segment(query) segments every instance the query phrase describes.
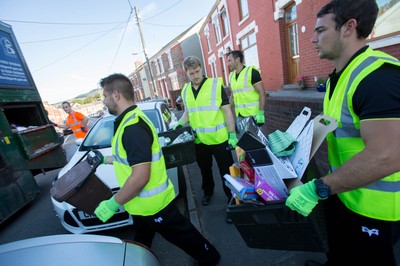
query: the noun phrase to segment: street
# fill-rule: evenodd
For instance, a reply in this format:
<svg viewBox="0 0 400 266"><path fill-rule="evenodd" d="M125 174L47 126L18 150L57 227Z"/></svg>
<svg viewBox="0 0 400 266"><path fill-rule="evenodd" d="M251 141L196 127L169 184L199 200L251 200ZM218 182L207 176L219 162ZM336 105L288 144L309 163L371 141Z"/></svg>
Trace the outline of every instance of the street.
<svg viewBox="0 0 400 266"><path fill-rule="evenodd" d="M321 252L311 252L249 248L245 242L234 224L228 224L224 221L227 208L225 195L222 191L222 184L218 176L218 169L214 161L213 171L215 184L215 192L210 205L204 207L201 203L203 193L201 189L201 174L196 163L186 165L184 169L187 185L187 198L177 198L177 204L180 209L204 235L220 251L222 259L219 265L229 265L298 266L304 265L305 261L310 260L325 262L325 254ZM37 198L5 222L0 225L0 244L34 237L58 234L70 234L61 225L53 210L49 192L52 182L58 173L59 169L34 176L40 188L40 193ZM195 265L193 259L187 255L181 250L168 242L156 233L152 249L158 257L163 265L170 266ZM135 232L130 226L96 233L102 235L114 236L119 238L133 240ZM64 148L69 159L77 148L73 134L65 137ZM396 249L400 255L400 242ZM176 115L180 117L181 113Z"/></svg>

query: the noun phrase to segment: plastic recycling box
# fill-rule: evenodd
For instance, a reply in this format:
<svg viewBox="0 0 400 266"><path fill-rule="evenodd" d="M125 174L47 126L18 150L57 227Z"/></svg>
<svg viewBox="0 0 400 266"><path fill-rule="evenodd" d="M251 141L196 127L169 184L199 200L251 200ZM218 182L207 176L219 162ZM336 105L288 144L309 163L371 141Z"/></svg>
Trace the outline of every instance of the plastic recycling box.
<svg viewBox="0 0 400 266"><path fill-rule="evenodd" d="M196 161L196 157L194 139L194 134L192 129L190 126L186 126L173 130L166 131L158 134L159 138L169 138L171 145L163 145L162 150L167 169L184 165L192 163ZM190 134L191 138L190 140L183 140L176 143L183 132L187 132L187 134Z"/></svg>
<svg viewBox="0 0 400 266"><path fill-rule="evenodd" d="M101 201L111 198L113 194L110 188L106 185L97 177L95 173L97 166L92 167L92 166L88 164L87 160L82 160L67 172L54 183L50 190L50 192L53 198L60 202L64 201L89 214L93 215L96 208Z"/></svg>

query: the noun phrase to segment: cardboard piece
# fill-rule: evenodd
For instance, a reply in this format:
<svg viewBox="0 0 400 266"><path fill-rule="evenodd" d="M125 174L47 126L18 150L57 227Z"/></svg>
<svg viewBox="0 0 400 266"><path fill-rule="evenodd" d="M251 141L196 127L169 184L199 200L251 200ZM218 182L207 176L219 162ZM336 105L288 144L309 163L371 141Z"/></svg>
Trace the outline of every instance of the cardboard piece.
<svg viewBox="0 0 400 266"><path fill-rule="evenodd" d="M236 196L240 198L241 200L252 199L257 199L258 195L255 190L254 184L241 178L237 177L233 177L225 173L224 177L226 181L225 182L226 186L230 188L232 192L234 192Z"/></svg>
<svg viewBox="0 0 400 266"><path fill-rule="evenodd" d="M289 192L288 186L291 187L302 183L292 181L284 183L284 180L297 179L301 179L311 159L324 140L327 134L332 131L337 127L337 123L334 119L322 114L317 116L312 120L310 120L311 114L310 108L305 107L292 123L287 130L290 134L294 134L296 140L294 153L289 156L277 157L270 151L268 140L259 129L255 132L247 131L238 142L237 145L246 151L246 158L251 158L251 162L255 173L255 184L256 190L265 201L280 199L284 199L288 196ZM260 154L260 150L269 156L269 163L265 163L265 158L260 157L253 154Z"/></svg>

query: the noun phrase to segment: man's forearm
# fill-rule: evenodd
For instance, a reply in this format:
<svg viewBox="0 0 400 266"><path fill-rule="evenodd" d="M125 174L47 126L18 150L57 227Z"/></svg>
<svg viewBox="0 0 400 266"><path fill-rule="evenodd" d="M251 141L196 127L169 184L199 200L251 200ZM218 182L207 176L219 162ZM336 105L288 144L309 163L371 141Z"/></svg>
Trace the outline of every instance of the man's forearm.
<svg viewBox="0 0 400 266"><path fill-rule="evenodd" d="M228 129L229 132L236 132L235 125L235 121L234 116L230 107L230 104L226 104L228 105L221 106L221 108L224 113L224 114Z"/></svg>

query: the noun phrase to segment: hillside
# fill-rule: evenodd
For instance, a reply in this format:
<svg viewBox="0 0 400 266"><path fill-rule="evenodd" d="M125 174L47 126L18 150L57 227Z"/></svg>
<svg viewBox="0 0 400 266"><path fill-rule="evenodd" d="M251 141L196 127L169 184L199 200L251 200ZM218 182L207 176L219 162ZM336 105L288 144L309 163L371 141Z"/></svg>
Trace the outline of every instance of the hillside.
<svg viewBox="0 0 400 266"><path fill-rule="evenodd" d="M96 89L94 89L86 93L83 93L73 98L64 101L67 101L71 103L78 103L83 104L85 103L96 102L98 98L102 98L101 97L102 90ZM53 104L53 105L57 106L62 104L63 101Z"/></svg>

